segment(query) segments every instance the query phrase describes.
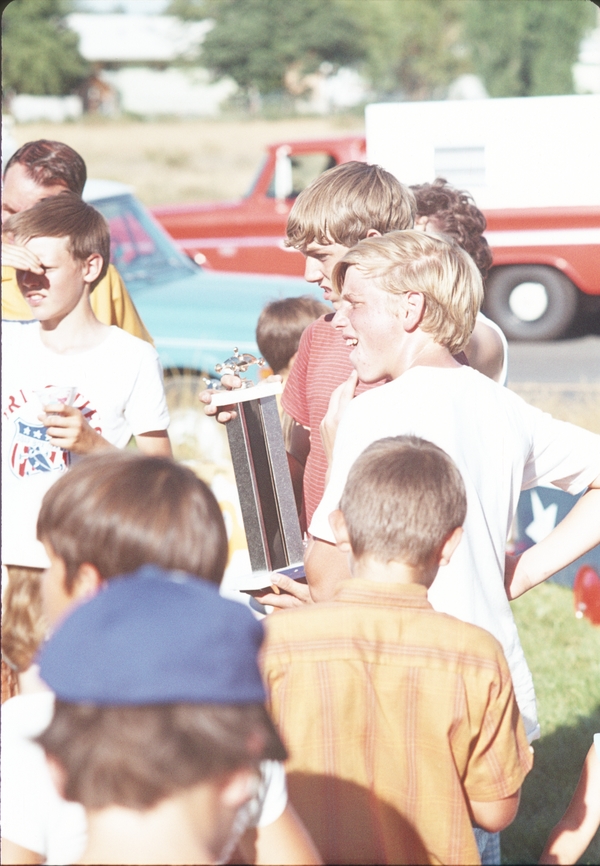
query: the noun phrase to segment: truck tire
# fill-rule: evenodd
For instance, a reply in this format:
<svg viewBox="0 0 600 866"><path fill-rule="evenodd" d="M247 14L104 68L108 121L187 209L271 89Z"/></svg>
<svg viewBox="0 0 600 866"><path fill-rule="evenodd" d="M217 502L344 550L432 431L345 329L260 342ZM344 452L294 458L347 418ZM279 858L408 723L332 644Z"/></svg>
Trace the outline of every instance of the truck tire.
<svg viewBox="0 0 600 866"><path fill-rule="evenodd" d="M484 312L501 327L508 339L517 340L550 340L564 335L572 324L577 313L579 292L575 285L561 272L551 267L536 265L520 265L494 268L490 273L485 288Z"/></svg>

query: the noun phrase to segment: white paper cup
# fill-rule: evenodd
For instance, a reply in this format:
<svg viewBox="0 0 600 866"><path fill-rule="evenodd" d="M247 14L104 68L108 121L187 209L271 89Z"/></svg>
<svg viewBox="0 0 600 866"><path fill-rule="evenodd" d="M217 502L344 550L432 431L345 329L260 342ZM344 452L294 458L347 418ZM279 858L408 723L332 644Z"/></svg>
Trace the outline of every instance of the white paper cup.
<svg viewBox="0 0 600 866"><path fill-rule="evenodd" d="M49 386L43 389L37 390L34 392L40 401L42 408L52 404L59 403L70 406L73 404L77 391L77 386Z"/></svg>

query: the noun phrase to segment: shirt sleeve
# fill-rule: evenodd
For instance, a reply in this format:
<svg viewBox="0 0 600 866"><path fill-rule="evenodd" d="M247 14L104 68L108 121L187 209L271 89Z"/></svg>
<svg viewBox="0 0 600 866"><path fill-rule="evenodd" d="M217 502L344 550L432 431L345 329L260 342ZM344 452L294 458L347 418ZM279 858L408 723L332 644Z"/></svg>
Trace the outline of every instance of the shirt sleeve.
<svg viewBox="0 0 600 866"><path fill-rule="evenodd" d="M166 430L169 425L169 415L164 388L162 370L157 352L153 347L145 343L140 343L139 348L142 353L137 375L129 398L124 411L125 417L134 435L138 435L150 432Z"/></svg>
<svg viewBox="0 0 600 866"><path fill-rule="evenodd" d="M577 495L587 488L600 474L600 436L568 422L560 421L548 414L525 404L523 410L529 414L528 422L532 431L530 454L524 469L522 489L530 489L536 486L551 485L571 494Z"/></svg>
<svg viewBox="0 0 600 866"><path fill-rule="evenodd" d="M288 799L285 769L283 763L276 761L265 761L260 765L263 778L263 791L260 804L255 820L255 826L263 827L274 823L283 813L287 805Z"/></svg>
<svg viewBox="0 0 600 866"><path fill-rule="evenodd" d="M496 658L496 669L488 683L487 696L482 712L472 714L480 728L476 733L468 763L464 784L468 798L482 802L489 802L511 796L520 788L533 763L533 754L527 740L523 722L517 704L510 674L501 647L497 643ZM479 696L484 690L478 689Z"/></svg>
<svg viewBox="0 0 600 866"><path fill-rule="evenodd" d="M90 295L92 307L97 318L106 325L116 325L132 335L153 345L153 340L143 323L119 273L113 265L109 265L107 273Z"/></svg>
<svg viewBox="0 0 600 866"><path fill-rule="evenodd" d="M307 375L312 342L312 336L315 323L311 323L304 331L300 340L298 351L284 388L281 401L283 409L299 424L305 427L310 427L310 416L307 392Z"/></svg>

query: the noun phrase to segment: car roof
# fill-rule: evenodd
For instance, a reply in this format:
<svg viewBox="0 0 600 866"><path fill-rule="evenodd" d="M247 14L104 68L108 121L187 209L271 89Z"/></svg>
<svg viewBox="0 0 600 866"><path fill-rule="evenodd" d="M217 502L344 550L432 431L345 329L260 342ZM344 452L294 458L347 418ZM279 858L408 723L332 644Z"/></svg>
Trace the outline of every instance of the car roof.
<svg viewBox="0 0 600 866"><path fill-rule="evenodd" d="M120 195L133 193L133 187L117 181L100 179L87 179L82 196L85 201L92 201L115 196Z"/></svg>

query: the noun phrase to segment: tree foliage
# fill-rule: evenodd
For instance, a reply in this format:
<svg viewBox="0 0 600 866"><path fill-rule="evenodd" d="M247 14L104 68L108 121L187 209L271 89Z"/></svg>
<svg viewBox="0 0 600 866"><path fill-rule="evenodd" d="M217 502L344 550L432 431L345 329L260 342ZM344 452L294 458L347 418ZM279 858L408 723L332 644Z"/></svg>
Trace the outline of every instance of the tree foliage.
<svg viewBox="0 0 600 866"><path fill-rule="evenodd" d="M282 89L290 67L312 72L324 59L335 65L357 65L377 93L405 99L444 98L450 83L461 74L474 72L481 76L491 96L516 96L573 93L572 67L577 58L580 42L587 28L594 25L595 7L587 0L172 0L168 12L186 18L214 18L214 29L207 35L200 61L218 76L229 75L245 90L256 89L263 94Z"/></svg>
<svg viewBox="0 0 600 866"><path fill-rule="evenodd" d="M2 70L4 91L37 95L65 95L71 93L89 73L89 66L79 53L77 35L65 26L64 17L71 9L71 4L62 0L13 0L5 8L2 17Z"/></svg>
<svg viewBox="0 0 600 866"><path fill-rule="evenodd" d="M368 0L343 0L348 12L358 21L365 40L366 54L365 72L373 87L381 94L394 94L404 99L418 100L443 97L449 84L459 75L471 71L467 53L462 41L462 18L464 10L464 0Z"/></svg>
<svg viewBox="0 0 600 866"><path fill-rule="evenodd" d="M356 22L337 0L226 0L174 0L168 11L186 18L213 18L214 28L208 33L202 46L201 61L218 76L231 76L246 93L253 90L266 94L284 90L290 70L295 70L297 79L318 69L321 63L327 62L334 66L354 64L364 56L363 37Z"/></svg>
<svg viewBox="0 0 600 866"><path fill-rule="evenodd" d="M465 38L469 46L474 69L483 79L489 94L496 97L571 94L574 88L572 68L577 59L581 40L589 27L593 26L596 10L588 0L470 0L465 7Z"/></svg>

